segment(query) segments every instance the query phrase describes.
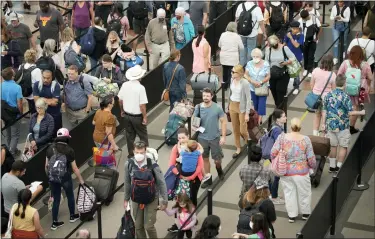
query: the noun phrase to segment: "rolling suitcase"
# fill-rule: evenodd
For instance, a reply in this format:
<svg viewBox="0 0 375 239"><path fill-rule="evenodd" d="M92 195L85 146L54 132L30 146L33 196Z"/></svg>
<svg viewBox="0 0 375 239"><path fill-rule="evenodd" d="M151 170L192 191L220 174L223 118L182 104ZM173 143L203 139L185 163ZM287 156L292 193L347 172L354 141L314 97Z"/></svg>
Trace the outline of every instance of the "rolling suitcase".
<svg viewBox="0 0 375 239"><path fill-rule="evenodd" d="M122 153L121 152L116 168L114 169L109 168L100 166L95 168L94 180L91 183L95 191L96 195L98 201L100 201L104 202L107 206L113 201L114 195L108 196L116 189L117 183L119 177L118 166L122 157Z"/></svg>
<svg viewBox="0 0 375 239"><path fill-rule="evenodd" d="M326 161L326 157L324 156L316 155L316 168L314 169L314 173L310 175L311 185L316 188L317 187L319 186L321 178Z"/></svg>
<svg viewBox="0 0 375 239"><path fill-rule="evenodd" d="M330 147L331 147L330 143L330 139L326 137L319 136L315 136L309 135L308 137L310 138L313 148L314 154L317 155L326 157L329 155L330 151Z"/></svg>
<svg viewBox="0 0 375 239"><path fill-rule="evenodd" d="M217 75L211 72L211 69L208 74L204 72L193 74L193 75L191 79L191 86L194 91L198 90L199 91L203 90L205 88L209 88L214 92L218 89L219 85L219 79Z"/></svg>

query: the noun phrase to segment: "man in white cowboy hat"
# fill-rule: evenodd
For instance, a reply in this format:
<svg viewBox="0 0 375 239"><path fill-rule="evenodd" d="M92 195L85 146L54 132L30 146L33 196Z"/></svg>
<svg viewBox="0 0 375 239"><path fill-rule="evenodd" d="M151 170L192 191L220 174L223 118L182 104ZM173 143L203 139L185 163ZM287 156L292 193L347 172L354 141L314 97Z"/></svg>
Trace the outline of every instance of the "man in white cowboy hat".
<svg viewBox="0 0 375 239"><path fill-rule="evenodd" d="M142 142L143 140L148 146L147 122L146 105L148 101L145 88L140 82L146 71L142 69L140 65L136 65L126 71L126 78L130 81L124 82L118 94L120 100L121 116L124 118L126 127L126 135L128 151L128 158L133 157L134 143L137 134Z"/></svg>

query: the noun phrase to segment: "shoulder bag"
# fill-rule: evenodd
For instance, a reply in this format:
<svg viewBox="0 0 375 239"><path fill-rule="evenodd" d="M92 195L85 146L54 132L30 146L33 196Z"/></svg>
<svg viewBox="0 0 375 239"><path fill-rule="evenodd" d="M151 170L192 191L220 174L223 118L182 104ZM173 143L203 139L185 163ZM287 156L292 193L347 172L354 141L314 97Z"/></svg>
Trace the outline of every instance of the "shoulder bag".
<svg viewBox="0 0 375 239"><path fill-rule="evenodd" d="M169 101L170 97L169 99L169 92L172 82L173 82L175 73L179 64L177 63L176 67L175 67L173 72L172 75L172 76L167 89L164 89L163 94L162 92L161 100L164 102Z"/></svg>
<svg viewBox="0 0 375 239"><path fill-rule="evenodd" d="M272 161L271 167L272 171L275 175L280 177L285 175L287 170L286 163L286 153L283 148L284 138L285 140L285 135L283 134L280 138L280 149L278 154Z"/></svg>
<svg viewBox="0 0 375 239"><path fill-rule="evenodd" d="M22 153L21 160L26 163L30 161L30 159L34 156L35 152L32 146L31 145L30 138L31 134L30 132L27 136L23 151Z"/></svg>
<svg viewBox="0 0 375 239"><path fill-rule="evenodd" d="M269 94L269 89L267 85L268 84L260 84L262 85L258 87L254 87L254 92L256 96L268 96ZM259 75L259 74L262 69L259 69L259 72L258 72L256 80L258 79Z"/></svg>
<svg viewBox="0 0 375 239"><path fill-rule="evenodd" d="M332 75L332 71L320 95L314 94L312 90L308 95L307 95L305 99L305 103L309 109L317 110L320 106L322 102L322 96L327 86L330 81Z"/></svg>
<svg viewBox="0 0 375 239"><path fill-rule="evenodd" d="M298 77L301 71L301 67L302 68L300 64L295 57L292 61L292 63L287 65L287 71L289 75L291 78L295 78ZM283 45L282 49L283 53L285 59L290 59L287 56Z"/></svg>

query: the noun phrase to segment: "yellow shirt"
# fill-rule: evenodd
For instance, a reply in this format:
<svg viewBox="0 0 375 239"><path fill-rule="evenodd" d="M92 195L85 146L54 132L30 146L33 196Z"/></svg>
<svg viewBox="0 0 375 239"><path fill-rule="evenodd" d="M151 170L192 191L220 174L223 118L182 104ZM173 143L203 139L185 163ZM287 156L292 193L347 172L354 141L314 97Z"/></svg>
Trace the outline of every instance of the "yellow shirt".
<svg viewBox="0 0 375 239"><path fill-rule="evenodd" d="M23 213L23 207L24 206L20 205L19 212L20 213L19 216L14 215L14 212L17 210L18 204L17 202L16 204L14 204L12 208L13 216L13 229L27 231L35 231L35 227L34 225L33 218L34 214L37 210L29 205L27 205L24 218L21 218L21 214Z"/></svg>

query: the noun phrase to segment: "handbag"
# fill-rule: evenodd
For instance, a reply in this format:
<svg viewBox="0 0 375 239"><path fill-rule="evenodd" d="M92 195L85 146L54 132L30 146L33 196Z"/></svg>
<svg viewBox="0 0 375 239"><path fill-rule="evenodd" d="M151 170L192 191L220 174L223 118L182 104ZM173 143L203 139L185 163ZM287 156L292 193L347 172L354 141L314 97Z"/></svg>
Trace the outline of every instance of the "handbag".
<svg viewBox="0 0 375 239"><path fill-rule="evenodd" d="M256 96L268 96L269 94L269 89L267 85L262 85L262 86L255 88L254 92Z"/></svg>
<svg viewBox="0 0 375 239"><path fill-rule="evenodd" d="M29 162L31 158L35 155L35 152L31 145L30 138L31 134L30 132L27 136L25 144L21 158L22 161L27 163L28 162Z"/></svg>
<svg viewBox="0 0 375 239"><path fill-rule="evenodd" d="M249 122L248 120L247 125L248 131L250 131L254 128L258 126L259 126L259 116L257 112L255 110L251 109L250 108L249 118Z"/></svg>
<svg viewBox="0 0 375 239"><path fill-rule="evenodd" d="M280 139L280 142L281 146L278 155L272 160L271 169L275 176L284 176L286 173L286 153L283 149L283 143L285 135L283 134Z"/></svg>
<svg viewBox="0 0 375 239"><path fill-rule="evenodd" d="M144 63L144 60L139 56L136 54L135 56L128 60L125 60L125 61L127 68L130 68L135 66L136 65L140 65L141 67Z"/></svg>
<svg viewBox="0 0 375 239"><path fill-rule="evenodd" d="M111 145L109 142L108 145L107 149L102 148L103 144L110 134L106 136L99 147L93 147L93 161L95 166L100 166L98 165L105 166L111 166L116 165L116 161L115 156L112 150L109 150Z"/></svg>
<svg viewBox="0 0 375 239"><path fill-rule="evenodd" d="M173 71L172 76L167 89L164 89L163 94L162 92L161 100L165 102L168 101L169 101L170 97L169 99L169 92L172 82L173 82L175 73L179 64L177 64Z"/></svg>
<svg viewBox="0 0 375 239"><path fill-rule="evenodd" d="M289 75L291 78L295 78L298 77L301 71L302 67L300 63L298 62L296 58L295 57L292 61L292 63L287 65L287 71ZM285 52L284 46L282 49L285 60L286 59L288 58Z"/></svg>
<svg viewBox="0 0 375 239"><path fill-rule="evenodd" d="M229 122L231 122L231 118L229 110L229 106L230 104L229 102L228 107L226 113L228 123Z"/></svg>
<svg viewBox="0 0 375 239"><path fill-rule="evenodd" d="M322 102L322 95L324 92L327 86L330 81L332 75L332 71L320 95L314 94L312 90L306 97L305 99L305 103L309 109L317 110L320 106Z"/></svg>
<svg viewBox="0 0 375 239"><path fill-rule="evenodd" d="M121 225L117 233L117 235L116 239L131 239L135 238L135 224L131 214L129 206L128 207L125 211L125 213L121 220Z"/></svg>
<svg viewBox="0 0 375 239"><path fill-rule="evenodd" d="M281 78L285 75L286 71L285 66L281 68L275 65L273 66L272 66L270 70L271 78ZM269 50L270 48L269 58L269 62L271 62L271 49L272 49L270 46Z"/></svg>
<svg viewBox="0 0 375 239"><path fill-rule="evenodd" d="M169 168L165 174L164 177L167 189L168 199L170 201L174 200L176 195L175 191L177 186L179 183L179 177L173 173L173 169L175 168L177 168L173 165L169 167Z"/></svg>

